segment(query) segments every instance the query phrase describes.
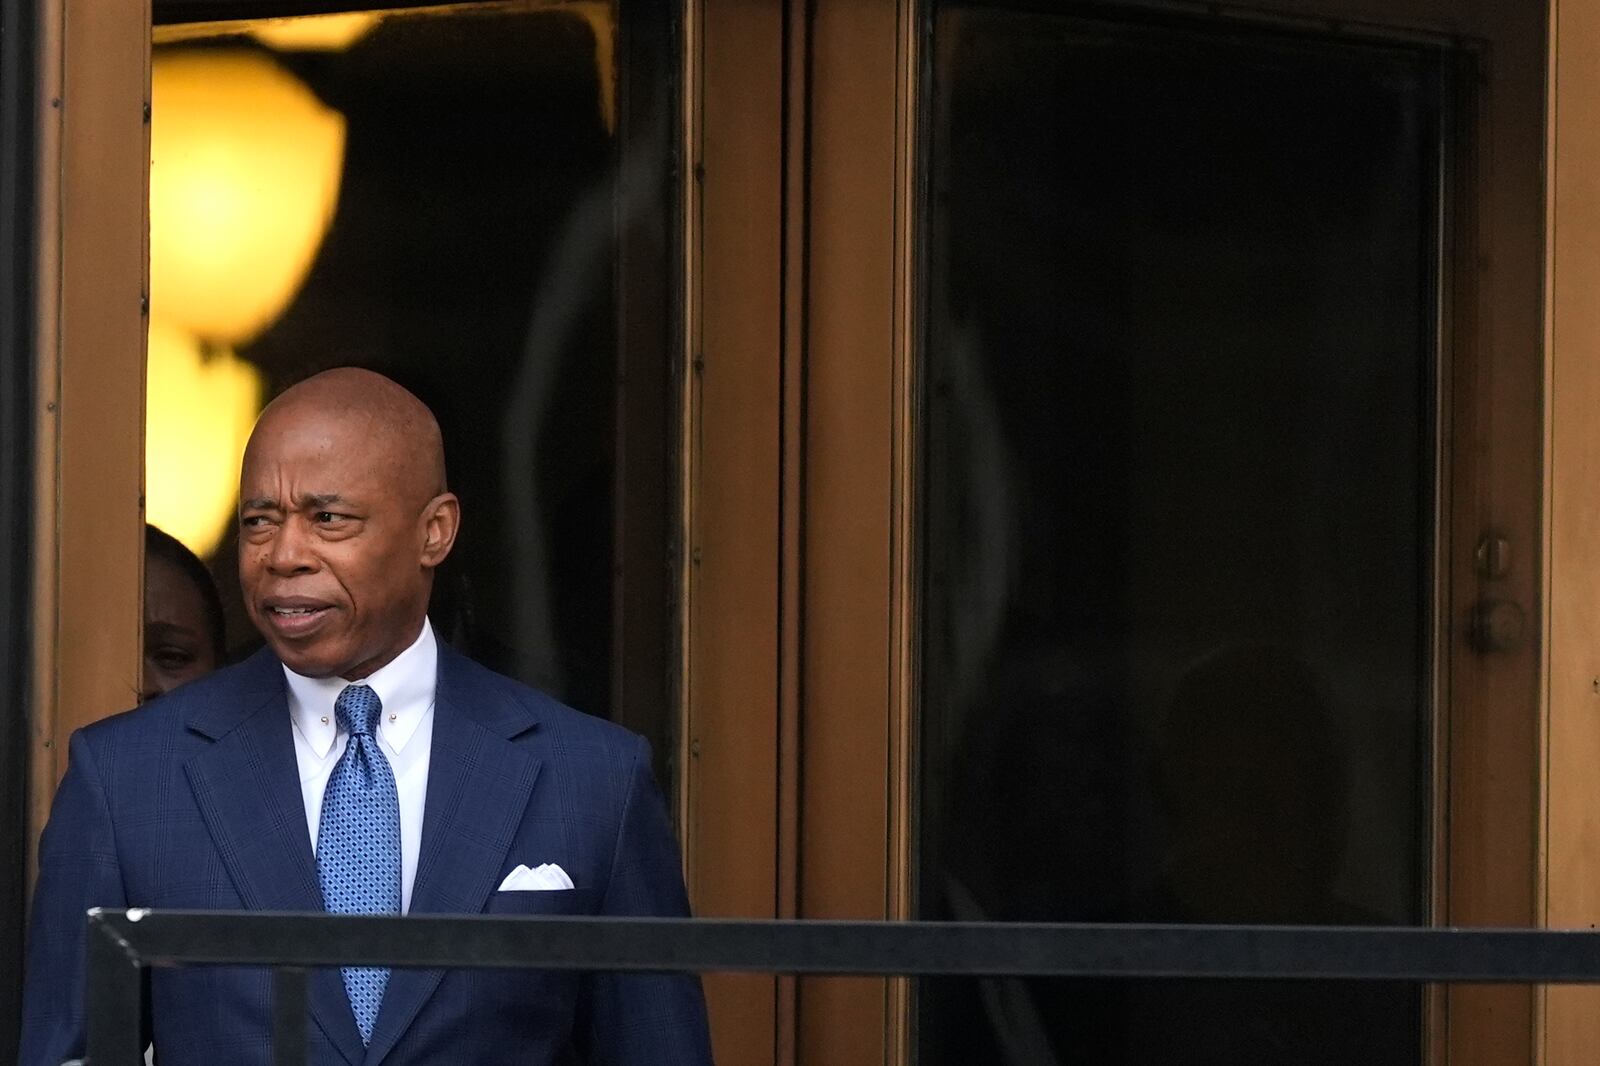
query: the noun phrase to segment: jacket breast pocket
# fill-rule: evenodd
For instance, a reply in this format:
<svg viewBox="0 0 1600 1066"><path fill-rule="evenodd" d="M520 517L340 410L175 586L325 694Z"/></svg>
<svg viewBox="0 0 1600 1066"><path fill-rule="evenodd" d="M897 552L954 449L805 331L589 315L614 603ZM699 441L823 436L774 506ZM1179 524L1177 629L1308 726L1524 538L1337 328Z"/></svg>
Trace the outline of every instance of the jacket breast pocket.
<svg viewBox="0 0 1600 1066"><path fill-rule="evenodd" d="M592 914L596 903L595 894L592 890L576 888L563 890L497 891L489 897L484 913L503 916L528 915L575 916Z"/></svg>

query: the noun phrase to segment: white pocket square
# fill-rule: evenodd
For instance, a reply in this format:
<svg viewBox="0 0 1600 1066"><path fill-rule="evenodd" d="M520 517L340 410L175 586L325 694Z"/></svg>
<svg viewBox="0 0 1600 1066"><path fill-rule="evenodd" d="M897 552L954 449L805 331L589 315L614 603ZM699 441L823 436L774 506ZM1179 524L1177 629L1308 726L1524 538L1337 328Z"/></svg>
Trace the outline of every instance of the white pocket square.
<svg viewBox="0 0 1600 1066"><path fill-rule="evenodd" d="M572 890L575 886L571 879L558 864L544 864L534 869L520 864L511 871L500 885L499 891L529 891Z"/></svg>

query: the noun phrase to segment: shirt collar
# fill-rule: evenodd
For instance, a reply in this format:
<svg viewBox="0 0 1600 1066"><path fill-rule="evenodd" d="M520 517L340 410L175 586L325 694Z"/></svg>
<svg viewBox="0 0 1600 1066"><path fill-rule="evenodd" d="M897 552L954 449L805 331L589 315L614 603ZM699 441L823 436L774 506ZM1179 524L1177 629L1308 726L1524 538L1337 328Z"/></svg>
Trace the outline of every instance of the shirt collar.
<svg viewBox="0 0 1600 1066"><path fill-rule="evenodd" d="M416 640L396 658L361 681L371 687L384 706L378 733L394 752L403 750L433 705L437 678L437 641L426 617ZM290 715L297 730L319 757L326 757L339 734L334 709L336 698L350 682L338 677L310 679L285 667Z"/></svg>

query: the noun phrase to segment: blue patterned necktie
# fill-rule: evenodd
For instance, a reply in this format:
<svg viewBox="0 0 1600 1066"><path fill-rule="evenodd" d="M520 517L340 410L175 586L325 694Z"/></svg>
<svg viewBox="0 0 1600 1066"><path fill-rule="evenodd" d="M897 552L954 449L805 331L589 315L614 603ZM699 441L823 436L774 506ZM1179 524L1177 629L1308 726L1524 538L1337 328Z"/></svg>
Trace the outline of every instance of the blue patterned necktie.
<svg viewBox="0 0 1600 1066"><path fill-rule="evenodd" d="M317 870L326 911L338 914L398 914L401 906L401 842L397 790L393 771L379 747L375 733L382 708L379 696L366 684L350 684L341 691L334 705L338 723L348 734L347 744L326 785L317 838ZM343 981L364 1045L369 1044L390 971L386 968L343 967Z"/></svg>

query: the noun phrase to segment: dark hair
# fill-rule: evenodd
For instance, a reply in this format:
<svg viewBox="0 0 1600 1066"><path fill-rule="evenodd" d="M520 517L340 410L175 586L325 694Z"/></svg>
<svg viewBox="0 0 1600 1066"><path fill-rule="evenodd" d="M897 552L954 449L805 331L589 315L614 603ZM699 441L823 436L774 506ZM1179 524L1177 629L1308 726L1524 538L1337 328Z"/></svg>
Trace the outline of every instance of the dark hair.
<svg viewBox="0 0 1600 1066"><path fill-rule="evenodd" d="M227 649L224 611L218 590L207 567L192 551L175 538L153 525L145 524L145 550L147 560L151 558L161 559L175 566L191 583L200 595L206 618L207 634L211 642L215 661L219 666L225 661Z"/></svg>

